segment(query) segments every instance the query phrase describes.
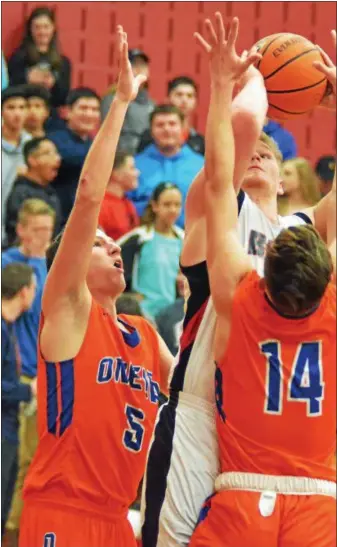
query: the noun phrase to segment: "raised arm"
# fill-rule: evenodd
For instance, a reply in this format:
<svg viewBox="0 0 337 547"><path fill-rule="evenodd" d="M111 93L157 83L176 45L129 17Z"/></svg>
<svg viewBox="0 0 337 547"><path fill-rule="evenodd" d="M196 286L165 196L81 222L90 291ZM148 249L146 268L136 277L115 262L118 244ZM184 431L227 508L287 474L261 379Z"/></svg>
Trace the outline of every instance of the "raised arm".
<svg viewBox="0 0 337 547"><path fill-rule="evenodd" d="M227 41L220 13L216 13L216 32L210 21L206 21L209 38L209 44L197 33L196 37L209 55L211 78L211 96L206 129L206 155L205 172L207 180L205 187L205 199L207 240L207 248L206 255L212 296L215 308L219 319L229 322L232 300L236 286L244 275L251 269L250 262L238 239L237 232L237 216L238 212L236 195L233 183L235 150L233 132L231 120L231 109L233 89L235 83L247 66L258 58L258 54L253 54L244 59L238 57L235 52L235 44L238 32L238 19L234 18L231 24Z"/></svg>
<svg viewBox="0 0 337 547"><path fill-rule="evenodd" d="M43 299L43 311L45 316L54 312L60 302L62 306L66 303L73 309L87 300L91 301L86 284L86 278L89 267L101 203L112 169L117 145L127 109L129 104L137 94L139 86L146 79L141 76L134 77L128 57L128 50L127 35L123 32L123 28L119 26L117 31L120 61L120 71L116 94L109 111L90 149L83 166L74 205L62 236L62 240L47 279Z"/></svg>
<svg viewBox="0 0 337 547"><path fill-rule="evenodd" d="M331 241L336 238L336 171L331 191L316 205L303 211L310 217L313 223L323 239L330 245ZM333 111L336 115L336 66L327 54L321 49L322 57L325 63L314 61L314 66L327 77L329 84L329 91L328 95L324 97L321 106ZM336 52L336 32L334 29L331 33L334 49Z"/></svg>
<svg viewBox="0 0 337 547"><path fill-rule="evenodd" d="M240 90L231 105L231 118L235 143L235 161L233 182L236 192L239 192L243 177L246 171L256 146L257 141L262 130L268 107L267 96L263 79L259 71L250 65L240 80ZM204 196L205 174L204 167L198 174L190 186L185 205L185 237L181 260L182 266L189 266L205 260L206 250L206 229ZM221 111L220 116L224 115Z"/></svg>

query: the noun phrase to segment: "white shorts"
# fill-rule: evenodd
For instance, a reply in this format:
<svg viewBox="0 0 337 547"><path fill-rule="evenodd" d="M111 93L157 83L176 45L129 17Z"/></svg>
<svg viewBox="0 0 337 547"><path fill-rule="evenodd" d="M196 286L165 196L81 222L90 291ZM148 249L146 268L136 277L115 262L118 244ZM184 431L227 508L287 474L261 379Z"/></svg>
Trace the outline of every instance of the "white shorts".
<svg viewBox="0 0 337 547"><path fill-rule="evenodd" d="M141 509L142 527L142 547L170 547L187 546L198 520L199 514L205 499L213 493L215 480L219 473L218 443L216 434L215 407L204 400L183 392L171 394L169 402L162 407L158 415L153 437L148 456L147 468L143 485Z"/></svg>

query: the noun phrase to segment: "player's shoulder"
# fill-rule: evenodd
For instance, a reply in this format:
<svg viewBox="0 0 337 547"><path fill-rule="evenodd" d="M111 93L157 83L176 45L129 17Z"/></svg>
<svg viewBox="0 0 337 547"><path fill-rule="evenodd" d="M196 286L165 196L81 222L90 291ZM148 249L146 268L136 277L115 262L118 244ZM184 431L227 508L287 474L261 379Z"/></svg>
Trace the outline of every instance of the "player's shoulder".
<svg viewBox="0 0 337 547"><path fill-rule="evenodd" d="M308 224L312 224L312 221L310 217L306 212L302 211L303 212L298 212L283 217L279 216L280 222L280 224L285 228L293 226L300 226Z"/></svg>
<svg viewBox="0 0 337 547"><path fill-rule="evenodd" d="M256 270L252 270L246 273L239 283L236 290L235 295L235 299L241 301L243 298L244 302L247 298L251 299L252 295L256 293L260 293L261 289L261 279L262 279L259 275Z"/></svg>

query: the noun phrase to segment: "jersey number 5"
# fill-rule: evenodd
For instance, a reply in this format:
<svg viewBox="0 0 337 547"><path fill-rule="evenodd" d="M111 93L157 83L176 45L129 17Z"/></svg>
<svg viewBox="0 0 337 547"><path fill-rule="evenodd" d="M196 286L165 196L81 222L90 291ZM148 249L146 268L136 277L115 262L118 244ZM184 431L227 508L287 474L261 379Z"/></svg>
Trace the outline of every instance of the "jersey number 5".
<svg viewBox="0 0 337 547"><path fill-rule="evenodd" d="M143 411L134 407L130 405L126 404L125 410L127 421L129 428L124 430L123 437L123 443L125 447L133 452L139 452L142 447L143 438L144 434L144 426L140 423L144 420L145 416Z"/></svg>
<svg viewBox="0 0 337 547"><path fill-rule="evenodd" d="M299 401L306 402L307 408L307 416L311 417L320 416L322 413L322 404L324 389L322 361L321 341L315 342L306 342L299 345L296 352L289 380L287 392L287 399L290 401ZM283 365L281 351L281 345L279 341L267 341L260 344L260 349L267 359L266 390L266 397L264 409L265 413L280 415L283 410L283 383L284 379L283 370Z"/></svg>

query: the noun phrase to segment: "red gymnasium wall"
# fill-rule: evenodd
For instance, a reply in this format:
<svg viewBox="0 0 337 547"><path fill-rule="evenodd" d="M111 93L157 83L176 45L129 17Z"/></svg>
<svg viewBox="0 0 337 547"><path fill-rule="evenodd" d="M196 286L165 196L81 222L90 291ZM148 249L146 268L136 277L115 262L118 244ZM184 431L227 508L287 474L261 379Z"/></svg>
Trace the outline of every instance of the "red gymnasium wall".
<svg viewBox="0 0 337 547"><path fill-rule="evenodd" d="M114 32L117 23L122 23L128 32L130 47L141 47L151 57L151 73L150 86L151 94L158 103L165 99L167 80L182 74L193 76L200 86L200 104L196 124L200 131L204 131L207 111L209 83L207 61L196 45L193 36L195 30L201 30L203 19L219 9L227 19L237 14L241 24L238 48L247 49L260 38L273 33L286 31L302 34L333 54L330 33L336 19L336 3L327 1L307 2L292 1L288 2L251 1L237 2L98 2L5 2L1 3L2 15L2 45L5 55L9 56L21 39L24 21L32 9L38 5L49 5L56 10L61 45L65 54L69 56L73 64L73 86L83 85L92 87L102 94L113 83L116 76L116 54L114 40ZM336 145L335 120L333 112L319 111L295 121L287 122L286 126L295 134L299 148L299 154L315 161L320 155L334 152Z"/></svg>

